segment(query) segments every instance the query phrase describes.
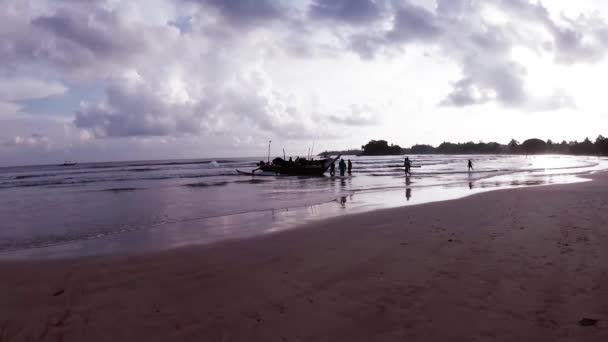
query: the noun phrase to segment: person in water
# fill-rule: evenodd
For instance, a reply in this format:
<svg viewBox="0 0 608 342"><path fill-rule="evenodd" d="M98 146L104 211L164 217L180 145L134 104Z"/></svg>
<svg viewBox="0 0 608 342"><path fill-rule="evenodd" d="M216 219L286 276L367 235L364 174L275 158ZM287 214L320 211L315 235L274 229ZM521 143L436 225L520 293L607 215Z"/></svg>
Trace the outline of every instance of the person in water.
<svg viewBox="0 0 608 342"><path fill-rule="evenodd" d="M330 176L335 176L335 164L333 161L330 165Z"/></svg>
<svg viewBox="0 0 608 342"><path fill-rule="evenodd" d="M469 159L468 162L468 170L470 173L472 169L473 171L473 164L471 159Z"/></svg>
<svg viewBox="0 0 608 342"><path fill-rule="evenodd" d="M409 157L406 157L404 161L404 167L406 176L411 176L411 171L410 173L411 167L411 160L410 162Z"/></svg>
<svg viewBox="0 0 608 342"><path fill-rule="evenodd" d="M352 163L350 159L348 159L348 174L350 175L352 172Z"/></svg>
<svg viewBox="0 0 608 342"><path fill-rule="evenodd" d="M340 176L344 176L345 174L346 168L346 164L343 159L341 159L339 164L340 172Z"/></svg>

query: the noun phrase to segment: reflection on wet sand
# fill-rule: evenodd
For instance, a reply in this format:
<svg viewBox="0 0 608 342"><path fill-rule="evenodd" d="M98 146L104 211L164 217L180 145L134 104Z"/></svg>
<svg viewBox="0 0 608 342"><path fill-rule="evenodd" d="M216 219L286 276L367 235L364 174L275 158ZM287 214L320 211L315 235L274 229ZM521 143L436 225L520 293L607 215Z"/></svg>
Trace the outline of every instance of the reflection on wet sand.
<svg viewBox="0 0 608 342"><path fill-rule="evenodd" d="M410 200L412 195L411 196L412 189L411 191L410 185L412 184L410 176L406 174L405 179L406 190L405 193L406 200L408 201Z"/></svg>
<svg viewBox="0 0 608 342"><path fill-rule="evenodd" d="M538 177L505 175L484 180L471 178L450 184L435 186L419 185L418 181L412 181L411 177L405 177L405 200L402 187L391 190L353 192L348 186L351 179L340 179L340 185L335 181L331 180L332 186L341 187L342 193L329 202L285 209L266 210L202 219L178 220L157 225L147 229L120 234L102 239L81 241L52 247L31 249L1 254L0 258L50 258L131 252L166 249L188 245L207 244L228 239L241 238L291 229L310 222L349 213L365 212L378 209L420 204L437 201L455 199L499 188L504 189L558 183L569 183L587 181L574 175L554 175ZM416 197L411 196L415 187Z"/></svg>

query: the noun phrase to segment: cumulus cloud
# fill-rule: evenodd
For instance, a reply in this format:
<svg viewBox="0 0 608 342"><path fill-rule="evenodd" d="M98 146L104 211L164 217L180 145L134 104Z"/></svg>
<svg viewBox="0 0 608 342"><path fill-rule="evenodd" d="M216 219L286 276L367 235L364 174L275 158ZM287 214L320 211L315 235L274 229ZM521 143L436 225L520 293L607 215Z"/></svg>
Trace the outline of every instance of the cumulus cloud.
<svg viewBox="0 0 608 342"><path fill-rule="evenodd" d="M106 101L95 104L83 104L76 114L74 123L77 127L89 129L99 137L144 136L154 135L156 136L176 134L181 132L188 133L197 133L200 129L199 109L201 105L196 103L182 102L172 102L164 96L159 91L140 79L130 79L125 77L113 81L106 89Z"/></svg>
<svg viewBox="0 0 608 342"><path fill-rule="evenodd" d="M284 19L286 16L286 9L278 1L268 0L260 0L256 1L242 0L231 1L221 0L184 0L191 2L196 3L202 6L206 9L216 10L225 20L234 25L239 26L250 26L270 21Z"/></svg>
<svg viewBox="0 0 608 342"><path fill-rule="evenodd" d="M364 24L381 19L387 8L387 3L381 0L377 1L373 0L313 0L309 7L309 16L314 19L327 20L352 24Z"/></svg>
<svg viewBox="0 0 608 342"><path fill-rule="evenodd" d="M52 142L48 137L38 134L32 134L29 136L15 136L4 142L3 146L12 147L43 148L48 149L52 146Z"/></svg>
<svg viewBox="0 0 608 342"><path fill-rule="evenodd" d="M63 95L67 92L67 88L64 85L57 81L46 81L24 77L16 77L14 78L0 78L0 101L13 102L31 99L37 99Z"/></svg>
<svg viewBox="0 0 608 342"><path fill-rule="evenodd" d="M379 124L379 117L370 106L364 105L350 105L350 112L346 115L331 115L328 117L329 121L335 123L350 126L364 126L375 125Z"/></svg>

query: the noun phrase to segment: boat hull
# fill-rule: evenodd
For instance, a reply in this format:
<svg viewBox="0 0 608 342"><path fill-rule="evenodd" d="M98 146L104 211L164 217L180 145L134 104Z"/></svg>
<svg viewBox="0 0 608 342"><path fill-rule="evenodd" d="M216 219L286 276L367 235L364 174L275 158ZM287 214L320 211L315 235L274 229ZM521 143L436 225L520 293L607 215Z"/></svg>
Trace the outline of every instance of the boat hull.
<svg viewBox="0 0 608 342"><path fill-rule="evenodd" d="M303 165L296 162L283 162L279 164L274 164L262 166L258 169L264 172L271 172L282 175L303 176L321 176L329 169L330 165L336 161L339 157L315 161L310 161Z"/></svg>

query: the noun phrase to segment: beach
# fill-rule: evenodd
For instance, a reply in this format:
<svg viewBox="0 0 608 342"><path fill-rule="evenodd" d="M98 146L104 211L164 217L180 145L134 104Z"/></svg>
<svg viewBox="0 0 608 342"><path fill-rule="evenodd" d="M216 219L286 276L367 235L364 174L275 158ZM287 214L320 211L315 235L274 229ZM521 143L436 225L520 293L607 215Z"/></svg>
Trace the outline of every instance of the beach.
<svg viewBox="0 0 608 342"><path fill-rule="evenodd" d="M608 173L593 174L591 182L491 191L455 200L336 217L274 234L152 253L91 257L62 260L3 261L0 265L0 341L432 341L607 341L608 333ZM584 318L599 320L595 325L585 326L579 323Z"/></svg>
<svg viewBox="0 0 608 342"><path fill-rule="evenodd" d="M57 258L108 255L138 252L152 252L190 245L208 244L234 239L258 236L329 218L370 211L454 199L481 192L534 185L562 184L582 181L579 176L608 169L608 159L584 156L544 155L534 156L493 155L412 155L411 160L418 166L411 177L404 177L403 156L370 156L353 157L353 174L346 177L316 177L254 176L238 174L235 169L252 170L258 158L221 158L215 159L136 161L80 164L70 167L46 165L0 168L0 260L10 256L23 259ZM475 161L475 172L468 173L466 167L469 158Z"/></svg>

